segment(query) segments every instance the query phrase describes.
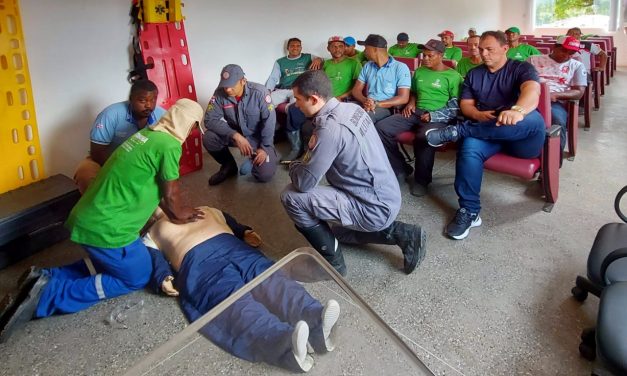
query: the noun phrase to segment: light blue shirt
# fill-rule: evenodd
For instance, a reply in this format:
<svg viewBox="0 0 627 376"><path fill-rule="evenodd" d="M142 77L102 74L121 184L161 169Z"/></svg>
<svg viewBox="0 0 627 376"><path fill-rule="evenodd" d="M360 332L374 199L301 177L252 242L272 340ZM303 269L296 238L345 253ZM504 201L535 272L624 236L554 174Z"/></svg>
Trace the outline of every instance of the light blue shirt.
<svg viewBox="0 0 627 376"><path fill-rule="evenodd" d="M137 123L132 114L129 102L127 101L113 104L105 108L97 117L92 127L90 138L92 143L104 145L110 145L116 148L128 138L139 130ZM157 105L148 119L147 125L151 125L157 122L167 111Z"/></svg>
<svg viewBox="0 0 627 376"><path fill-rule="evenodd" d="M398 88L411 88L411 82L410 71L406 64L401 63L390 57L387 63L380 67L370 60L361 71L358 80L367 85L368 97L378 101L387 100L397 95Z"/></svg>

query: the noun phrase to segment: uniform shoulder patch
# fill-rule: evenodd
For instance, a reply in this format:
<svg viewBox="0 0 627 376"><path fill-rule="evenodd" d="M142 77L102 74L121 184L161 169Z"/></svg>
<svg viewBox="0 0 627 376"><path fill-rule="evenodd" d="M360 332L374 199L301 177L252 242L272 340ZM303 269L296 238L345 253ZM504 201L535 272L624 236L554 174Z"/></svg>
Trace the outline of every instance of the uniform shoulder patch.
<svg viewBox="0 0 627 376"><path fill-rule="evenodd" d="M271 96L270 94L266 94L265 98L264 98L266 102L266 103L271 104L272 102Z"/></svg>
<svg viewBox="0 0 627 376"><path fill-rule="evenodd" d="M309 151L310 150L314 150L317 145L318 140L317 139L317 135L314 133L310 138L308 144Z"/></svg>

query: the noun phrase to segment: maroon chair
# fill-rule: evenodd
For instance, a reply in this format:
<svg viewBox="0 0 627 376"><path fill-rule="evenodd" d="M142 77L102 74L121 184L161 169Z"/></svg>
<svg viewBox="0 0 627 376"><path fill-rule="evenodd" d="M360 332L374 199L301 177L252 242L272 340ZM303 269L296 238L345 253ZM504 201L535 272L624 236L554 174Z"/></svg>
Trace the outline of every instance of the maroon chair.
<svg viewBox="0 0 627 376"><path fill-rule="evenodd" d="M547 84L541 84L541 92L538 110L544 118L546 126L546 140L541 154L538 158L524 159L518 158L502 153L498 153L487 160L484 165L485 169L497 172L505 173L511 175L530 180L540 170L540 179L542 186L546 203L542 209L546 212L551 212L553 206L556 202L558 197L559 182L560 152L560 126L551 126L551 111L549 90Z"/></svg>
<svg viewBox="0 0 627 376"><path fill-rule="evenodd" d="M569 161L573 161L575 158L577 150L578 135L579 123L579 100L569 100L567 105L568 119L567 130L568 128L568 140L567 140L569 151L568 149L569 154L567 158Z"/></svg>
<svg viewBox="0 0 627 376"><path fill-rule="evenodd" d="M457 62L456 60L444 59L443 58L442 63L445 65L450 68L455 69L457 64Z"/></svg>
<svg viewBox="0 0 627 376"><path fill-rule="evenodd" d="M420 60L418 57L414 58L394 57L394 59L402 63L406 64L411 72L413 72L419 68L420 64Z"/></svg>

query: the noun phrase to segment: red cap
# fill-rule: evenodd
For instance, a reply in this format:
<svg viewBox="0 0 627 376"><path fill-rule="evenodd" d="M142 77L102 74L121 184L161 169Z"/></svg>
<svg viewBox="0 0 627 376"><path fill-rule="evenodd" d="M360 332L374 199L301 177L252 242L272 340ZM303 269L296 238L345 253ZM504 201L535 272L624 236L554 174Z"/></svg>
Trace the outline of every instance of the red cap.
<svg viewBox="0 0 627 376"><path fill-rule="evenodd" d="M575 38L571 36L563 36L559 38L558 38L556 42L556 44L561 45L566 49L578 52L580 51L582 47L581 46L580 41Z"/></svg>
<svg viewBox="0 0 627 376"><path fill-rule="evenodd" d="M453 37L454 37L454 33L449 30L445 30L439 34L438 33L438 37L448 36Z"/></svg>

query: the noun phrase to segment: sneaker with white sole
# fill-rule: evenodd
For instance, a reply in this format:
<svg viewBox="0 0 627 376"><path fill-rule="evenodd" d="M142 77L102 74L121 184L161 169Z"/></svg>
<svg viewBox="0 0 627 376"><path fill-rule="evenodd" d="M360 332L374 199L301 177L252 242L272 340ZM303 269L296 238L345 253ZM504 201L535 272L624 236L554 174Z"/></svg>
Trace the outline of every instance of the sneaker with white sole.
<svg viewBox="0 0 627 376"><path fill-rule="evenodd" d="M447 225L446 230L446 234L451 237L457 240L461 240L468 236L470 228L477 227L481 225L482 221L478 213L473 213L469 212L466 208L461 208L457 210L457 211L455 216L451 222Z"/></svg>
<svg viewBox="0 0 627 376"><path fill-rule="evenodd" d="M459 138L458 125L450 125L443 128L436 128L430 129L425 132L425 136L428 144L433 147L439 147L449 142L456 142Z"/></svg>
<svg viewBox="0 0 627 376"><path fill-rule="evenodd" d="M340 308L339 304L336 300L330 299L326 304L322 312L322 330L324 338L326 349L329 352L334 350L335 345L330 337L333 328L337 322L340 314Z"/></svg>
<svg viewBox="0 0 627 376"><path fill-rule="evenodd" d="M309 336L309 327L306 322L301 320L297 322L294 328L292 335L292 351L294 355L296 361L303 372L308 372L312 368L314 361L312 357L308 355L307 348L307 343Z"/></svg>

